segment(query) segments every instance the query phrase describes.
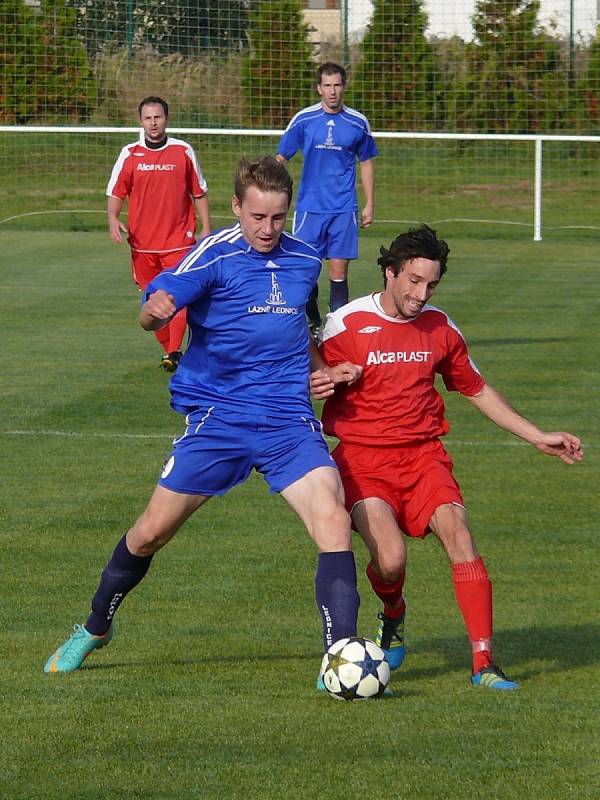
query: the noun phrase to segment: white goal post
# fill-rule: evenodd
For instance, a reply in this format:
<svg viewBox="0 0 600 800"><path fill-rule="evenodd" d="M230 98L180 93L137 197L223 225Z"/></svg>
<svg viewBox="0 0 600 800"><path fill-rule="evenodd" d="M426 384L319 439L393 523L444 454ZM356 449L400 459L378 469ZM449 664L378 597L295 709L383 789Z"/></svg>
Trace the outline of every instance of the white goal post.
<svg viewBox="0 0 600 800"><path fill-rule="evenodd" d="M531 165L533 184L532 220L533 241L542 241L543 187L543 164L544 144L549 142L594 143L600 142L600 136L561 135L541 134L487 134L463 133L399 132L374 131L373 135L377 141L390 140L443 140L450 141L521 142L531 144ZM15 126L0 126L0 136L5 133L44 134L84 134L88 135L109 134L139 134L140 127L82 126L61 126L57 125L39 126L13 125ZM169 127L169 133L180 135L204 137L262 137L279 138L284 130L268 129L251 129L196 127ZM489 220L468 219L451 221L479 222L492 222Z"/></svg>

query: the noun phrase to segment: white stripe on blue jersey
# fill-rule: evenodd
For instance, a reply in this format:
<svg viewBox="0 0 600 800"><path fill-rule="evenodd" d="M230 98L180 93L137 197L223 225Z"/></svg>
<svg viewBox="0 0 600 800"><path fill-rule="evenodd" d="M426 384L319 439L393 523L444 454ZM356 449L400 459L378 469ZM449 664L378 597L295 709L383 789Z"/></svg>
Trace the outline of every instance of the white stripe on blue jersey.
<svg viewBox="0 0 600 800"><path fill-rule="evenodd" d="M202 239L198 244L180 263L176 271L176 274L188 271L194 262L210 247L221 242L226 241L232 243L243 237L239 223L230 228L221 230ZM239 252L243 252L242 248Z"/></svg>

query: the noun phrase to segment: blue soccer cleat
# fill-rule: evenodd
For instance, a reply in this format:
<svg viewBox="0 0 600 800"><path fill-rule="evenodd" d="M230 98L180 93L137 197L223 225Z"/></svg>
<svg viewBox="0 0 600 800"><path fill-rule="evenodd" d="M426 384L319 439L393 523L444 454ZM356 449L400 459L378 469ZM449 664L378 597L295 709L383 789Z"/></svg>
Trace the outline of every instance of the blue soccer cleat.
<svg viewBox="0 0 600 800"><path fill-rule="evenodd" d="M63 673L75 671L81 666L90 653L109 644L113 636L113 625L102 637L89 634L83 626L76 624L73 628L73 632L68 640L61 645L48 659L44 667L44 673Z"/></svg>
<svg viewBox="0 0 600 800"><path fill-rule="evenodd" d="M395 619L387 616L382 612L378 614L379 624L374 640L376 644L384 650L391 670L397 670L402 664L406 655L406 650L404 642L404 631L405 613L400 617Z"/></svg>
<svg viewBox="0 0 600 800"><path fill-rule="evenodd" d="M471 676L471 683L475 686L480 686L491 689L507 691L515 690L519 688L519 684L506 676L500 668L494 665L489 665Z"/></svg>

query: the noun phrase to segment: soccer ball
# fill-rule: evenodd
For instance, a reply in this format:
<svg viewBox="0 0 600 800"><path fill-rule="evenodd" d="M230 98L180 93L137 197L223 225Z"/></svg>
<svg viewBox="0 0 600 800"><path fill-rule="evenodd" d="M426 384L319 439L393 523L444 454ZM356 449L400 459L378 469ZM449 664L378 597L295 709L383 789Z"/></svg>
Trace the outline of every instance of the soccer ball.
<svg viewBox="0 0 600 800"><path fill-rule="evenodd" d="M390 669L383 650L373 642L365 638L351 637L336 641L324 655L321 668L324 685L330 696L342 700L358 700L381 697L390 679Z"/></svg>

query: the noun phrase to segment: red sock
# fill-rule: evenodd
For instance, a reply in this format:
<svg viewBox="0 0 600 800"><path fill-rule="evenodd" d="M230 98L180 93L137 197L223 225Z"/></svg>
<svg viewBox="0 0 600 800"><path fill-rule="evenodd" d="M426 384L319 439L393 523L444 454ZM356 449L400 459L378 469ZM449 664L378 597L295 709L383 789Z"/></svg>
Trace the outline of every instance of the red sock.
<svg viewBox="0 0 600 800"><path fill-rule="evenodd" d="M187 326L187 320L186 309L180 309L171 320L166 328L168 331L168 352L170 353L182 350L182 344L185 334Z"/></svg>
<svg viewBox="0 0 600 800"><path fill-rule="evenodd" d="M384 580L376 571L372 563L370 561L366 569L367 576L375 593L384 602L384 614L391 618L396 619L402 616L406 610L406 604L403 597L403 587L405 579L405 572L397 581L389 582Z"/></svg>
<svg viewBox="0 0 600 800"><path fill-rule="evenodd" d="M491 642L493 633L492 612L492 585L482 558L478 558L472 561L452 565L452 574L457 602L464 620L467 631L471 644L473 660L473 672L475 673L492 663Z"/></svg>
<svg viewBox="0 0 600 800"><path fill-rule="evenodd" d="M155 336L162 348L165 353L169 352L168 348L169 342L169 335L168 326L159 329L154 332Z"/></svg>

